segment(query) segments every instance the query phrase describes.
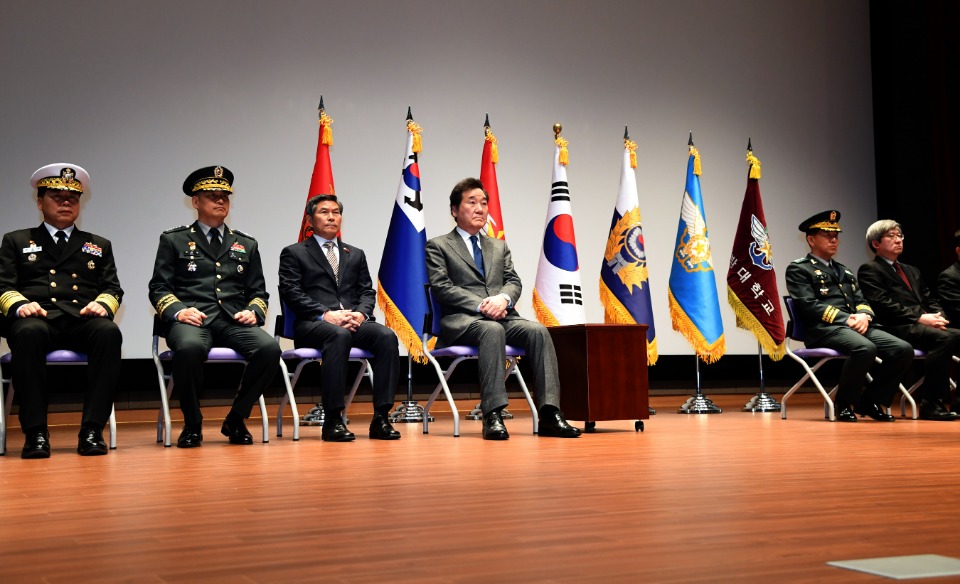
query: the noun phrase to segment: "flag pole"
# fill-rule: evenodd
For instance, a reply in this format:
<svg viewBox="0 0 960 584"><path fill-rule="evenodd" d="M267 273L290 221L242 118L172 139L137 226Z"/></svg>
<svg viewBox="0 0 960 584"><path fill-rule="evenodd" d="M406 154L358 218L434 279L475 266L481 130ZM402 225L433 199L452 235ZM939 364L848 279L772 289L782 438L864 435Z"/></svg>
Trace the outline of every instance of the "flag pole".
<svg viewBox="0 0 960 584"><path fill-rule="evenodd" d="M390 421L394 423L422 423L424 420L423 413L424 409L413 397L412 368L412 357L408 354L407 389L407 399L403 401L389 416ZM428 416L428 422L434 421L433 416Z"/></svg>
<svg viewBox="0 0 960 584"><path fill-rule="evenodd" d="M765 383L762 354L762 345L758 342L759 375L760 385L760 392L753 396L743 407L743 411L756 412L781 412L781 405L774 397L766 393L765 388Z"/></svg>
<svg viewBox="0 0 960 584"><path fill-rule="evenodd" d="M714 414L722 413L722 409L717 406L714 402L705 396L702 392L699 365L700 360L699 355L694 354L696 365L695 371L696 379L696 392L679 408L678 413L683 414Z"/></svg>

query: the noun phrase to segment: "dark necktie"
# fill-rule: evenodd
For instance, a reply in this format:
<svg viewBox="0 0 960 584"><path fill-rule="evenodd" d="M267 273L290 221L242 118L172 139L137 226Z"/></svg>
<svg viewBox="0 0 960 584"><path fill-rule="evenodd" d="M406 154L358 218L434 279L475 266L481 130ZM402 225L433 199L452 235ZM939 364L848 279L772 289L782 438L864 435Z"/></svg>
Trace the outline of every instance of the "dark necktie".
<svg viewBox="0 0 960 584"><path fill-rule="evenodd" d="M55 234L56 239L57 237L56 246L58 252L62 252L65 248L67 244L67 237L65 232L59 229Z"/></svg>
<svg viewBox="0 0 960 584"><path fill-rule="evenodd" d="M893 266L898 275L907 287L908 289L912 291L912 287L902 267L898 262L894 262Z"/></svg>
<svg viewBox="0 0 960 584"><path fill-rule="evenodd" d="M832 266L838 281L838 282L842 281L842 278L843 272L837 263L832 263Z"/></svg>
<svg viewBox="0 0 960 584"><path fill-rule="evenodd" d="M218 229L210 229L210 244L212 249L218 254L222 246L222 240Z"/></svg>
<svg viewBox="0 0 960 584"><path fill-rule="evenodd" d="M483 260L481 251L479 246L478 239L478 235L473 235L469 237L472 244L473 256L474 262L481 275L485 275Z"/></svg>

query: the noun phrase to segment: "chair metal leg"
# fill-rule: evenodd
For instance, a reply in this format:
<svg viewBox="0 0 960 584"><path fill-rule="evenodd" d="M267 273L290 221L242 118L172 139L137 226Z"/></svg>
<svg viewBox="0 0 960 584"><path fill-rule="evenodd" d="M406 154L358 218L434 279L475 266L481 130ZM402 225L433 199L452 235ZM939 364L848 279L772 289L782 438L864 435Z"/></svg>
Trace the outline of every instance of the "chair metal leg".
<svg viewBox="0 0 960 584"><path fill-rule="evenodd" d="M161 409L158 415L157 428L157 442L163 442L165 447L171 447L171 424L169 408L169 398L172 394L173 381L172 374L168 381L164 373L162 364L159 359L155 351L153 359L157 373L158 384L160 389L161 401Z"/></svg>
<svg viewBox="0 0 960 584"><path fill-rule="evenodd" d="M532 414L533 422L533 434L538 434L538 412L534 401L528 389L524 379L520 373L517 364L517 360L515 357L510 359L510 367L507 371L507 377L512 374L517 378Z"/></svg>
<svg viewBox="0 0 960 584"><path fill-rule="evenodd" d="M819 361L811 368L804 360L788 350L787 353L792 359L800 364L805 371L805 375L787 391L781 400L781 419L787 419L787 401L802 385L808 378L812 381L822 396L825 402L827 416L830 421L835 421L835 410L833 401L828 393L822 386L815 373L823 364L833 359L831 358L824 358Z"/></svg>
<svg viewBox="0 0 960 584"><path fill-rule="evenodd" d="M293 390L293 386L291 383L291 377L287 367L281 358L280 365L285 385L286 391L285 395L281 397L281 401L278 408L277 421L277 437L282 437L282 417L287 402L289 402L292 411L294 428L293 437L294 442L299 440L299 415Z"/></svg>
<svg viewBox="0 0 960 584"><path fill-rule="evenodd" d="M259 398L259 405L262 423L262 429L263 443L269 443L269 416L263 395L261 394Z"/></svg>
<svg viewBox="0 0 960 584"><path fill-rule="evenodd" d="M440 382L428 401L424 407L423 416L423 434L429 433L428 426L430 417L429 412L431 406L438 396L441 390L444 392L453 415L454 425L454 437L459 437L460 433L460 423L458 410L450 392L447 381L459 363L463 361L465 357L459 357L452 362L445 373L435 358L431 355L427 354L428 360L434 367L438 375Z"/></svg>
<svg viewBox="0 0 960 584"><path fill-rule="evenodd" d="M116 421L115 412L115 408L112 404L111 413L109 419L109 432L110 436L109 447L110 450L114 450L117 448L116 429L117 428Z"/></svg>
<svg viewBox="0 0 960 584"><path fill-rule="evenodd" d="M6 450L7 413L10 409L10 407L6 405L6 399L4 395L3 386L7 383L4 381L0 386L0 456L4 455Z"/></svg>

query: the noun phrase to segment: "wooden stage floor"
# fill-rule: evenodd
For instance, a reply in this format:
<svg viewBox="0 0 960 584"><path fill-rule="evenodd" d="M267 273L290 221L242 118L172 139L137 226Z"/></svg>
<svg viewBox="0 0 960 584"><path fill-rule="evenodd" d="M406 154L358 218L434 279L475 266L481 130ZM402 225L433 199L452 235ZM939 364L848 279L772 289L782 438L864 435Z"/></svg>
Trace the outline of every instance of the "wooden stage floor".
<svg viewBox="0 0 960 584"><path fill-rule="evenodd" d="M453 438L449 411L440 410L428 436L416 425L400 425L401 441L377 442L366 439L370 404L357 404L351 412L354 444L321 443L318 427L304 427L299 443L285 437L245 447L229 446L218 431L223 409L208 408L204 447L189 451L157 445L151 411L119 411L119 449L104 457L82 458L74 453L78 413L52 415L53 458L34 462L19 459L20 428L10 428L7 457L0 459L0 583L136 582L833 582L878 582L882 578L826 566L826 561L929 553L960 557L957 532L960 497L956 467L960 454L960 422L827 423L817 397L805 393L791 400L790 419L740 412L745 395L715 396L723 415L678 416L679 396L653 398L659 414L647 421L645 433L635 433L632 421L598 422L597 432L575 440L535 438L521 400L512 401L511 440L501 444L481 441L479 422L463 421L461 438Z"/></svg>

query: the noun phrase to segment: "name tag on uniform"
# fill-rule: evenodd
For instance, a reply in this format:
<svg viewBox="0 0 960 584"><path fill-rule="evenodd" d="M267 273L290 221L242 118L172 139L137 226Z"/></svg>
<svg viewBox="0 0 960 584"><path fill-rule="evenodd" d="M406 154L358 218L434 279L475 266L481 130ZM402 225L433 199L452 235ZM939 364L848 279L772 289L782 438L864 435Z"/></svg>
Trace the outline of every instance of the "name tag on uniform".
<svg viewBox="0 0 960 584"><path fill-rule="evenodd" d="M28 254L37 252L42 251L42 246L39 246L32 242L30 246L22 249L22 253Z"/></svg>

